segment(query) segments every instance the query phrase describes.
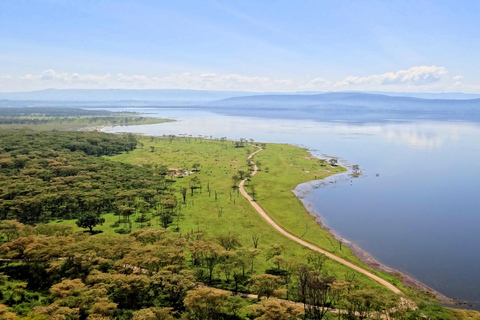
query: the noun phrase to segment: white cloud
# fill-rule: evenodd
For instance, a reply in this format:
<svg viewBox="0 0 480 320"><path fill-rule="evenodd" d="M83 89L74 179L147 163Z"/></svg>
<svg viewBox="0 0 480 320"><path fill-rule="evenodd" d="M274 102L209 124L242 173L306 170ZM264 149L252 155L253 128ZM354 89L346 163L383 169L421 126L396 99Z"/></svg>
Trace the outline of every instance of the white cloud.
<svg viewBox="0 0 480 320"><path fill-rule="evenodd" d="M236 90L243 89L247 90L266 89L273 86L284 85L290 85L292 82L288 79L271 79L267 77L247 76L237 74L221 75L214 73L204 73L199 75L195 75L190 73L182 73L180 74L175 74L164 77L154 77L150 78L143 76L132 76L128 79L138 82L144 82L156 87L186 88L205 89L229 89ZM121 78L125 78L123 75Z"/></svg>
<svg viewBox="0 0 480 320"><path fill-rule="evenodd" d="M117 73L115 80L119 82L131 83L142 84L147 84L151 82L155 82L155 80L151 79L144 75L125 75L121 73L119 73L118 75Z"/></svg>
<svg viewBox="0 0 480 320"><path fill-rule="evenodd" d="M323 89L327 87L331 84L331 82L322 78L318 77L313 79L312 79L306 84L300 87L302 89Z"/></svg>
<svg viewBox="0 0 480 320"><path fill-rule="evenodd" d="M291 91L314 90L323 91L330 90L335 91L352 89L356 90L383 91L439 92L452 91L460 91L475 93L480 93L480 86L466 83L461 75L445 76L447 71L444 67L430 66L418 66L405 70L362 77L350 76L340 81L335 82L318 76L294 79L244 75L235 73L229 74L223 74L208 72L194 74L189 72L155 76L140 74L109 73L103 74L88 74L61 72L49 69L37 74L32 73L23 75L0 75L0 86L3 91L29 91L49 88L66 89L103 89L107 88L130 89L179 89L255 91L259 92L278 91Z"/></svg>
<svg viewBox="0 0 480 320"><path fill-rule="evenodd" d="M88 83L93 84L104 83L111 79L111 74L99 75L88 74L82 75L75 73L71 74L67 73L58 73L51 69L49 69L37 75L27 74L19 78L23 80L33 81L52 82L73 84L78 83Z"/></svg>
<svg viewBox="0 0 480 320"><path fill-rule="evenodd" d="M462 82L463 78L461 75L457 75L452 78L454 82L454 86L458 88L458 87L462 86Z"/></svg>
<svg viewBox="0 0 480 320"><path fill-rule="evenodd" d="M425 85L434 83L439 81L443 75L447 73L446 69L444 67L428 66L417 66L406 70L402 70L392 73L393 72L377 75L373 75L366 77L362 77L350 76L336 83L334 87L343 87L359 85L375 85L379 86L384 85L404 84L411 85Z"/></svg>
<svg viewBox="0 0 480 320"><path fill-rule="evenodd" d="M28 74L17 78L26 81L31 85L40 86L47 84L47 87L74 88L152 88L206 89L219 90L249 90L253 91L274 90L288 90L293 84L293 80L289 79L272 79L268 77L254 76L248 76L236 74L229 74L223 75L215 73L205 73L197 75L189 73L174 74L162 77L151 77L144 75L128 75L120 73L113 76L110 73L102 75L70 73L59 73L51 69L36 75Z"/></svg>
<svg viewBox="0 0 480 320"><path fill-rule="evenodd" d="M40 77L37 76L36 78L35 76L30 74L26 74L26 75L20 77L20 79L25 80L32 80Z"/></svg>

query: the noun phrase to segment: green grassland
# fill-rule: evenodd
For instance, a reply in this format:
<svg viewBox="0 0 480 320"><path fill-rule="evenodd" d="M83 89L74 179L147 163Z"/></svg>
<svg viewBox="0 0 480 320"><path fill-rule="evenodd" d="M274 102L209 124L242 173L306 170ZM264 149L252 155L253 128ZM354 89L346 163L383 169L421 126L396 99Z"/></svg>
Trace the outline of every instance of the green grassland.
<svg viewBox="0 0 480 320"><path fill-rule="evenodd" d="M255 147L248 145L237 149L232 141L207 140L198 138L185 138L177 139L141 137L141 147L131 152L107 158L112 160L137 165L164 165L171 169L192 170L194 162L200 164L200 170L187 176L174 178L177 197L182 204L181 211L184 218L179 222L180 232L187 232L199 230L213 236L232 232L238 234L240 241L244 246L253 247L252 236L259 236L259 247L265 256L258 259L257 272L274 267L272 262L267 261L265 254L273 244L279 244L285 248L284 257L304 263L308 250L276 232L263 220L243 197L233 188L232 176L240 170L247 172L249 168L246 161L247 156L254 151ZM267 144L265 149L255 157L255 161L260 161L262 170L247 183L247 192L250 184L254 183L258 202L278 224L293 234L301 237L307 224L309 229L302 238L368 269L348 248L343 247L339 251L339 243L327 232L318 225L291 191L300 183L329 176L346 170L341 167L323 166L305 150L295 146L276 144ZM354 272L335 261L328 261L328 270L341 279ZM192 194L189 188L184 205L180 191L182 187L189 187L194 176L200 180L201 188L195 189ZM387 290L372 280L360 274L354 276L365 284L381 290ZM397 278L378 272L385 278L394 283L400 282ZM114 216L108 217L103 230L108 233L108 224L114 221Z"/></svg>

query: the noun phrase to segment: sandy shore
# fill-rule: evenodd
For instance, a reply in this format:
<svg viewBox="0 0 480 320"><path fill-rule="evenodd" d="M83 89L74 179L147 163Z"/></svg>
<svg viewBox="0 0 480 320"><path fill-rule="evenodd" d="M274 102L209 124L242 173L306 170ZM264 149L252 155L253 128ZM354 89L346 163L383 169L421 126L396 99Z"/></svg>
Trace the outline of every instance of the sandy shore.
<svg viewBox="0 0 480 320"><path fill-rule="evenodd" d="M389 273L390 274L401 277L404 285L413 287L419 290L426 291L434 295L437 299L443 303L455 305L462 304L461 302L451 299L429 287L419 281L414 279L408 275L378 262L368 253L363 250L355 244L339 236L331 229L325 226L320 215L315 210L312 204L305 199L305 195L309 193L312 186L310 181L299 185L292 191L303 204L309 213L311 215L315 218L315 222L319 224L322 228L328 232L337 240L342 242L342 244L351 249L354 254L373 269Z"/></svg>

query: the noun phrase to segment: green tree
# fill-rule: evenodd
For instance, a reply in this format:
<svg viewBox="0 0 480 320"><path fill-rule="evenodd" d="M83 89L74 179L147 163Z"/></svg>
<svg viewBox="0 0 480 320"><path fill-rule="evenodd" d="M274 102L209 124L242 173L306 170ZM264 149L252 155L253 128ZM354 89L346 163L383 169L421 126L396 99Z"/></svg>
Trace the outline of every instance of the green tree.
<svg viewBox="0 0 480 320"><path fill-rule="evenodd" d="M279 296L283 294L283 290L280 290L281 285L281 281L280 277L268 274L264 274L262 275L253 275L251 278L251 287L250 285L251 290L257 294L259 298L264 296L268 298L272 296Z"/></svg>
<svg viewBox="0 0 480 320"><path fill-rule="evenodd" d="M197 289L189 291L184 301L187 311L186 318L193 320L217 320L221 318L224 313L224 307L230 294L228 292L211 288L197 288Z"/></svg>
<svg viewBox="0 0 480 320"><path fill-rule="evenodd" d="M183 198L183 202L186 203L187 188L186 187L182 187L181 189L181 193Z"/></svg>
<svg viewBox="0 0 480 320"><path fill-rule="evenodd" d="M225 248L225 250L229 251L238 247L241 246L238 235L235 233L230 233L226 234L220 234L216 237L220 245Z"/></svg>
<svg viewBox="0 0 480 320"><path fill-rule="evenodd" d="M172 308L166 308L150 307L150 308L138 310L138 311L133 312L133 315L132 320L173 320L175 319L172 312Z"/></svg>
<svg viewBox="0 0 480 320"><path fill-rule="evenodd" d="M238 182L240 179L239 175L237 174L233 174L231 178L232 180L232 187L237 187Z"/></svg>
<svg viewBox="0 0 480 320"><path fill-rule="evenodd" d="M329 162L332 166L336 166L338 162L338 159L334 158L331 158L329 161Z"/></svg>
<svg viewBox="0 0 480 320"><path fill-rule="evenodd" d="M238 171L238 175L239 175L241 180L243 180L246 173L245 171L241 170Z"/></svg>
<svg viewBox="0 0 480 320"><path fill-rule="evenodd" d="M91 234L92 232L93 234L93 228L98 225L102 225L105 221L105 219L100 217L99 215L91 212L88 212L81 215L76 222L77 226L81 228L88 228Z"/></svg>
<svg viewBox="0 0 480 320"><path fill-rule="evenodd" d="M298 282L297 284L298 296L303 303L306 319L312 319L319 320L324 318L335 297L331 289L336 278L332 276L324 276L319 270L312 270L307 266L302 266L298 268L297 276Z"/></svg>
<svg viewBox="0 0 480 320"><path fill-rule="evenodd" d="M295 320L299 319L299 316L303 314L302 308L285 300L281 300L273 298L262 300L259 304L255 304L248 307L249 313L251 316L258 320Z"/></svg>

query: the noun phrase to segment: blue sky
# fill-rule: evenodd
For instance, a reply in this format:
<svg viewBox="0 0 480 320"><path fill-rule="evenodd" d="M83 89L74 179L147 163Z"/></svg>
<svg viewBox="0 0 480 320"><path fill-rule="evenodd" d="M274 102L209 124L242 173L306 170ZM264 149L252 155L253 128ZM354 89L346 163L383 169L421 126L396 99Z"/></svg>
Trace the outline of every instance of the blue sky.
<svg viewBox="0 0 480 320"><path fill-rule="evenodd" d="M455 91L480 93L480 1L341 1L275 1L269 0L213 1L125 1L1 0L0 5L0 91L27 91L48 88L167 88L269 91L302 91L355 90L433 92Z"/></svg>

